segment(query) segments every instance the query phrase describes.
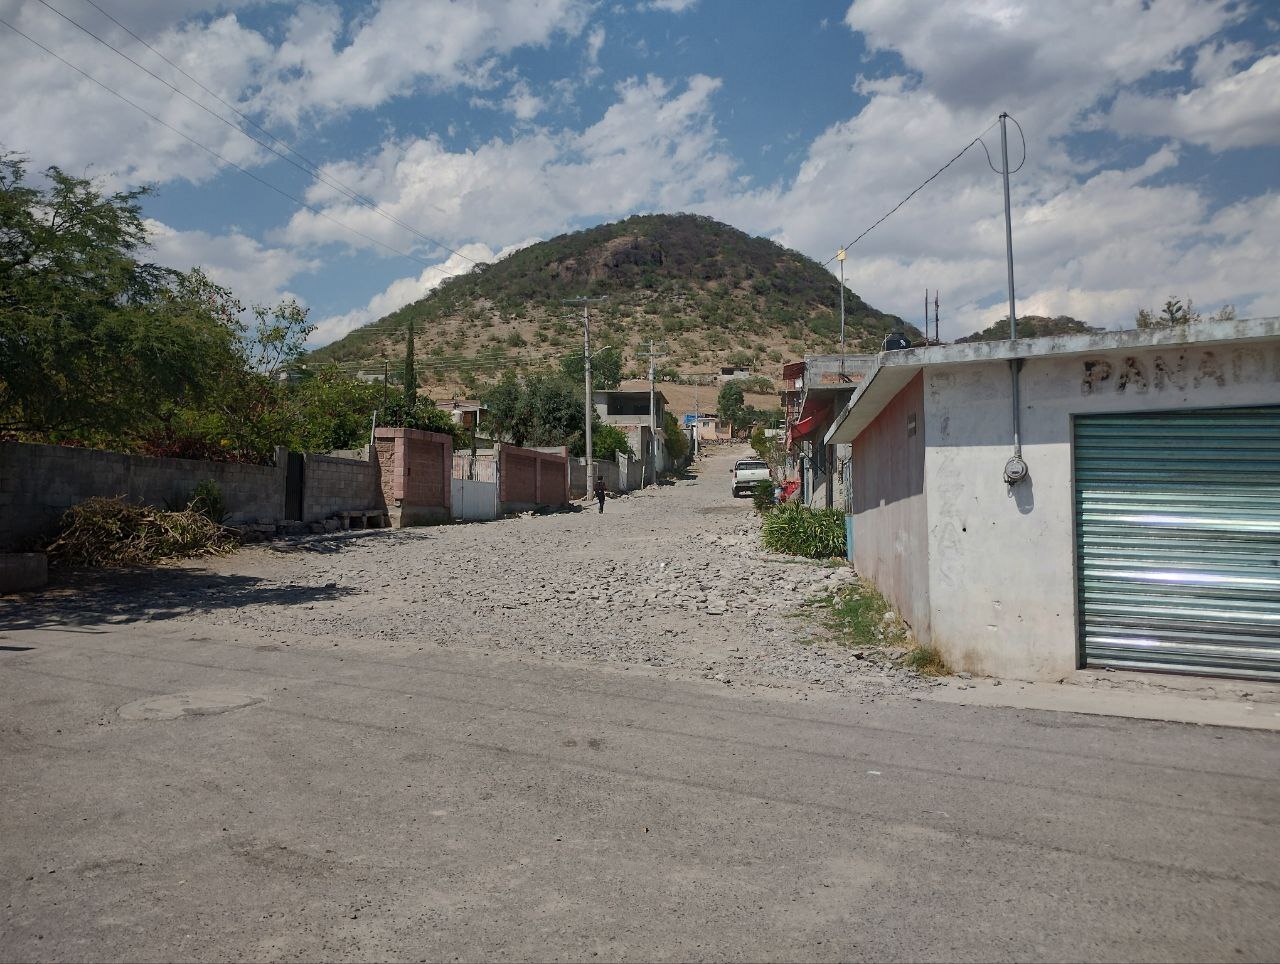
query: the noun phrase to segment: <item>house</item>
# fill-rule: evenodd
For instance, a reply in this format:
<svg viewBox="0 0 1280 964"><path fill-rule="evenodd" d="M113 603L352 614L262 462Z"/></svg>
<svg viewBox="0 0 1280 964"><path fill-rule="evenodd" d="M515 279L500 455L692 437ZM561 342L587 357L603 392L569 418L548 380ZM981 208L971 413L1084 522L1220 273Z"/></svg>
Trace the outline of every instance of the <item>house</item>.
<svg viewBox="0 0 1280 964"><path fill-rule="evenodd" d="M1280 679L1280 318L1194 325L1189 329L1127 331L921 348L883 354L823 438L827 445L851 445L851 559L908 620L919 641L936 646L952 666L975 673L1049 680L1082 666Z"/></svg>
<svg viewBox="0 0 1280 964"><path fill-rule="evenodd" d="M844 473L848 464L848 444L828 445L823 442L825 433L876 364L877 355L825 355L808 357L804 360L784 365L780 395L784 415L787 450L791 453L786 475L800 479L800 500L815 508L842 506L844 501Z"/></svg>
<svg viewBox="0 0 1280 964"><path fill-rule="evenodd" d="M439 403L439 408L449 413L454 423L468 430L478 426L480 413L487 410L486 406L479 401L462 399L451 399Z"/></svg>
<svg viewBox="0 0 1280 964"><path fill-rule="evenodd" d="M646 390L593 391L593 404L602 423L616 427L626 434L632 451L644 461L644 474L645 484L653 480L655 469L659 473L670 470L671 460L668 454L663 429L667 400L661 391L653 391L654 413L650 413L650 392Z"/></svg>
<svg viewBox="0 0 1280 964"><path fill-rule="evenodd" d="M698 413L686 413L682 416L681 423L682 427L694 433L698 442L716 441L720 438L718 416L714 413L700 412Z"/></svg>
<svg viewBox="0 0 1280 964"><path fill-rule="evenodd" d="M735 366L723 366L717 376L717 381L722 383L741 378L747 378L752 377L753 373L747 368Z"/></svg>

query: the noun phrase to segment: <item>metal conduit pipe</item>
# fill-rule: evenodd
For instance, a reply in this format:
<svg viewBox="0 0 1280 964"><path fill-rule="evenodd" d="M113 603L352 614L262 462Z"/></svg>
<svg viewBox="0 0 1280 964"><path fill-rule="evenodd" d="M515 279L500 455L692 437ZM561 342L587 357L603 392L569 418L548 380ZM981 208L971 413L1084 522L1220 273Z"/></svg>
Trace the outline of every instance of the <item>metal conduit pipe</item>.
<svg viewBox="0 0 1280 964"><path fill-rule="evenodd" d="M1009 305L1010 343L1016 348L1017 337L1012 242L1008 152L1007 147L1007 113L1001 113L999 117L1001 131L1002 167L1006 237L1008 293ZM1015 485L1027 477L1028 468L1021 455L1019 378L1022 359L1015 357L1010 360L1012 409L1012 437L1014 454L1006 463L1004 469L1004 482L1010 486Z"/></svg>

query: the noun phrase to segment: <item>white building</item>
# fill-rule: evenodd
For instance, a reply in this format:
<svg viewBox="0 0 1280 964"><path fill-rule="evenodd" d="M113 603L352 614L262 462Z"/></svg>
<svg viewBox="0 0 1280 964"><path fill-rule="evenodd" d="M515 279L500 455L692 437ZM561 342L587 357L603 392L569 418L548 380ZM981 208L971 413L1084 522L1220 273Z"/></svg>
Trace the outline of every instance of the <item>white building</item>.
<svg viewBox="0 0 1280 964"><path fill-rule="evenodd" d="M825 435L826 444L852 443L850 511L853 559L911 624L918 639L938 647L953 667L984 674L1046 680L1087 665L1280 679L1280 318L1197 325L1188 330L1133 331L934 347L886 353ZM1021 482L1005 483L1017 425L1027 475Z"/></svg>

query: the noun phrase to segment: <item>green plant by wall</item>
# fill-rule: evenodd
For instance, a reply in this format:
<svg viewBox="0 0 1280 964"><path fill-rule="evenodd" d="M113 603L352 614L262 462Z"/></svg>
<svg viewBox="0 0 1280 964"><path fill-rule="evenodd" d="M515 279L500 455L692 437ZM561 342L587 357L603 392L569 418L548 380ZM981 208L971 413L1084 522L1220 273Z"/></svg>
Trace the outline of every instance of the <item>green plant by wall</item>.
<svg viewBox="0 0 1280 964"><path fill-rule="evenodd" d="M815 510L795 502L787 502L765 515L762 527L763 542L770 551L819 559L845 556L845 526L843 513L834 509Z"/></svg>
<svg viewBox="0 0 1280 964"><path fill-rule="evenodd" d="M774 482L770 480L759 480L753 490L753 505L757 512L764 514L773 509L776 504L774 493Z"/></svg>
<svg viewBox="0 0 1280 964"><path fill-rule="evenodd" d="M222 524L227 516L225 500L216 482L211 479L200 481L195 487L192 496L187 505L187 510L199 513L214 523Z"/></svg>

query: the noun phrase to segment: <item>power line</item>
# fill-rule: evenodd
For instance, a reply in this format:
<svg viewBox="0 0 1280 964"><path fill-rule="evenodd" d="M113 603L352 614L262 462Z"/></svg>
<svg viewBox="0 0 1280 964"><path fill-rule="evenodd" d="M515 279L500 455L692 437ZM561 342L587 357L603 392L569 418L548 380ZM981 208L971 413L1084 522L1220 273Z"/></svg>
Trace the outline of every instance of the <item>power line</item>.
<svg viewBox="0 0 1280 964"><path fill-rule="evenodd" d="M891 210L847 244L843 246L841 250L846 250L855 244L894 214L926 186L946 170L976 144L981 142L981 138L999 123L998 119L967 144L957 153L894 206ZM838 254L822 263L824 268L837 258Z"/></svg>
<svg viewBox="0 0 1280 964"><path fill-rule="evenodd" d="M185 92L45 0L37 0L46 8L70 24L214 118L265 149L280 159L336 190L349 200L361 205L419 238L474 265L474 260L422 232L379 207L374 201L321 171L317 164L259 125L233 105L170 60L92 0L85 0L124 31L246 122L305 163L300 163L192 97Z"/></svg>
<svg viewBox="0 0 1280 964"><path fill-rule="evenodd" d="M413 254L402 251L391 245L368 235L315 207L245 168L163 120L125 95L117 91L2 18L0 23L104 90L223 163L300 206L373 244L430 268L444 269Z"/></svg>

